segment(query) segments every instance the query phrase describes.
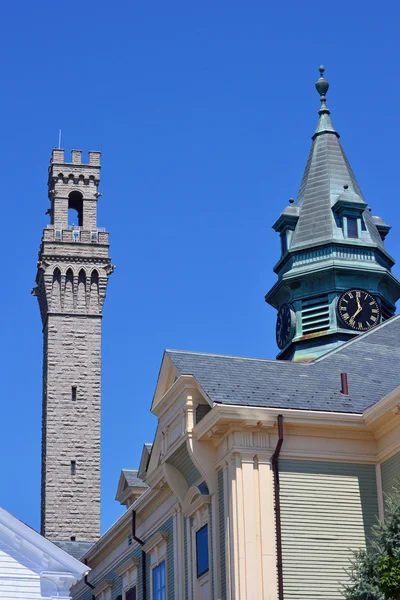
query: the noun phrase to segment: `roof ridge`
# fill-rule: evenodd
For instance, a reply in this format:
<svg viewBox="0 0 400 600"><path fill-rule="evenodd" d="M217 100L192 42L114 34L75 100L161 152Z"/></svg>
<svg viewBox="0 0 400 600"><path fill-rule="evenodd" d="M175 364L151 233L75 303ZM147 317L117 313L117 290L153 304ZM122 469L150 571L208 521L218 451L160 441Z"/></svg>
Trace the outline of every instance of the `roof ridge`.
<svg viewBox="0 0 400 600"><path fill-rule="evenodd" d="M349 340L335 348L327 352L314 360L309 362L308 364L314 364L321 361L330 356L337 353L351 345L358 342L359 340L369 336L380 330L390 323L399 318L400 318L400 313L391 317L368 331L359 334L352 339Z"/></svg>
<svg viewBox="0 0 400 600"><path fill-rule="evenodd" d="M188 354L195 355L225 358L256 361L265 362L280 363L285 364L289 363L294 364L307 364L305 363L296 363L290 360L280 360L269 358L264 358L244 356L213 353L201 352L183 350L165 349L165 353L169 353Z"/></svg>

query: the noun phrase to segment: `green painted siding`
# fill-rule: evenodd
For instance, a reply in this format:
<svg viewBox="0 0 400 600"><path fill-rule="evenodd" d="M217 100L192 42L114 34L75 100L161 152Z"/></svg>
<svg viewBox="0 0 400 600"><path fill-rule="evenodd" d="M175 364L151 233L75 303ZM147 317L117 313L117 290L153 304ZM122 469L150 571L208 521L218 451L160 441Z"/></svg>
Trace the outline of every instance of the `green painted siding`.
<svg viewBox="0 0 400 600"><path fill-rule="evenodd" d="M99 579L94 582L96 586L104 580L113 580L114 582L112 589L112 599L115 600L122 592L122 578L115 574L115 570L130 557L137 557L141 560L138 566L137 597L138 600L143 600L142 587L142 552L141 547L136 547L132 552L117 564L113 570L108 572ZM174 548L173 525L173 519L169 518L157 531L164 531L169 533L167 544L166 572L167 578L167 600L174 600L175 595L174 580ZM147 554L146 559L147 600L151 598L150 592L151 588L150 581L151 576L150 563L151 559ZM79 596L79 600L92 600L92 593L89 589L84 595ZM91 581L89 574L89 581Z"/></svg>
<svg viewBox="0 0 400 600"><path fill-rule="evenodd" d="M284 593L286 600L314 600L324 598L331 600L342 598L341 587L346 579L345 569L349 568L349 560L352 556L352 550L364 547L372 525L376 522L376 516L378 512L375 465L353 464L323 461L312 461L283 459L279 461L282 529Z"/></svg>
<svg viewBox="0 0 400 600"><path fill-rule="evenodd" d="M385 494L390 494L393 490L393 485L396 478L400 478L400 452L397 453L382 463L381 466L382 490L385 498Z"/></svg>
<svg viewBox="0 0 400 600"><path fill-rule="evenodd" d="M175 568L174 561L174 543L175 541L173 535L173 520L171 517L165 524L161 529L169 533L167 544L167 571L168 597L167 595L168 600L174 600L175 596L174 579L174 572Z"/></svg>
<svg viewBox="0 0 400 600"><path fill-rule="evenodd" d="M226 600L226 566L225 562L226 558L225 549L225 516L224 493L224 487L223 472L221 469L218 473L218 500L219 522L219 534L220 546L219 550L220 564L221 592L221 600Z"/></svg>
<svg viewBox="0 0 400 600"><path fill-rule="evenodd" d="M183 475L188 483L189 487L195 484L202 477L194 465L190 457L187 449L186 444L182 444L170 457L167 462L171 464L179 470Z"/></svg>
<svg viewBox="0 0 400 600"><path fill-rule="evenodd" d="M88 580L96 586L106 580L113 580L112 595L112 599L115 600L122 592L122 578L115 573L115 569L124 563L128 558L135 557L141 558L141 547L136 547L132 552L117 564L113 570L109 571L100 578L94 581L92 580L89 573ZM74 596L74 600L92 600L92 592L88 587L84 594L78 596ZM138 574L139 578L138 583L138 600L141 600L141 564L138 567Z"/></svg>

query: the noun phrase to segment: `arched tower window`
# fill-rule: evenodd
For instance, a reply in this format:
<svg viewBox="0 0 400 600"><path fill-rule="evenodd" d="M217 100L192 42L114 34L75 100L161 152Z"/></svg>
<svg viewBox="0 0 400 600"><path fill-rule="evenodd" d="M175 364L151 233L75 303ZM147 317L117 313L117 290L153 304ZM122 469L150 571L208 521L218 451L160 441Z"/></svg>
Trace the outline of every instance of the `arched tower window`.
<svg viewBox="0 0 400 600"><path fill-rule="evenodd" d="M73 281L74 277L71 269L67 270L65 283L64 302L64 312L73 311L74 306L73 293Z"/></svg>
<svg viewBox="0 0 400 600"><path fill-rule="evenodd" d="M61 311L61 274L60 270L57 266L53 273L52 291L51 302L51 311Z"/></svg>
<svg viewBox="0 0 400 600"><path fill-rule="evenodd" d="M77 310L81 312L86 312L86 273L82 268L79 273L78 280L77 306Z"/></svg>
<svg viewBox="0 0 400 600"><path fill-rule="evenodd" d="M68 197L68 223L70 226L73 225L83 226L83 196L80 191L75 190L70 193Z"/></svg>
<svg viewBox="0 0 400 600"><path fill-rule="evenodd" d="M91 313L97 314L99 311L99 276L97 270L93 270L91 277L90 294L89 309Z"/></svg>

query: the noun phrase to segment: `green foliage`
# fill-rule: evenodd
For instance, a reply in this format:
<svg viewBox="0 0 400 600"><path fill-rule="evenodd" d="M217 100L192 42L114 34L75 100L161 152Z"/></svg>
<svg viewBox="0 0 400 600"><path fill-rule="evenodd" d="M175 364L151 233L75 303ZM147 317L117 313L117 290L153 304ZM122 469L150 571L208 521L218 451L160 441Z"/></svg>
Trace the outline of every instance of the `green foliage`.
<svg viewBox="0 0 400 600"><path fill-rule="evenodd" d="M400 479L394 484L394 492L386 497L386 507L385 520L379 523L372 529L372 538L367 549L356 552L353 559L348 573L350 580L344 590L344 599L349 600L400 600Z"/></svg>

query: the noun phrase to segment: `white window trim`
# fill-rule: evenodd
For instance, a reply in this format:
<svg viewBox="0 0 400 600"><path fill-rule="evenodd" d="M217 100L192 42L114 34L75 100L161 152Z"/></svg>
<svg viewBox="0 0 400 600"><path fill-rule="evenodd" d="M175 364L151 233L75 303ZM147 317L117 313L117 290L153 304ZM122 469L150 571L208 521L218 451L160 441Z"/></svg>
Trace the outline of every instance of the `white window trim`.
<svg viewBox="0 0 400 600"><path fill-rule="evenodd" d="M138 581L138 573L139 559L135 557L131 557L125 561L122 565L115 570L116 574L120 576L123 580L122 587L123 594L122 595L123 600L126 600L126 593L131 589L137 585Z"/></svg>
<svg viewBox="0 0 400 600"><path fill-rule="evenodd" d="M166 600L168 597L168 586L167 563L167 542L169 533L164 531L159 531L148 540L142 548L150 558L150 598L153 599L153 570L163 562L165 563L165 580Z"/></svg>
<svg viewBox="0 0 400 600"><path fill-rule="evenodd" d="M112 580L104 580L96 586L96 587L93 591L93 593L96 598L96 600L111 600L112 598L112 589L114 581Z"/></svg>
<svg viewBox="0 0 400 600"><path fill-rule="evenodd" d="M196 486L192 486L187 493L183 505L183 511L186 517L191 519L190 539L189 543L191 550L191 572L194 592L193 599L198 600L201 598L201 586L208 584L211 594L212 578L212 550L210 546L210 522L211 500L210 495L203 495ZM197 531L206 525L208 526L208 550L209 570L198 578L197 576L197 559L196 536Z"/></svg>

